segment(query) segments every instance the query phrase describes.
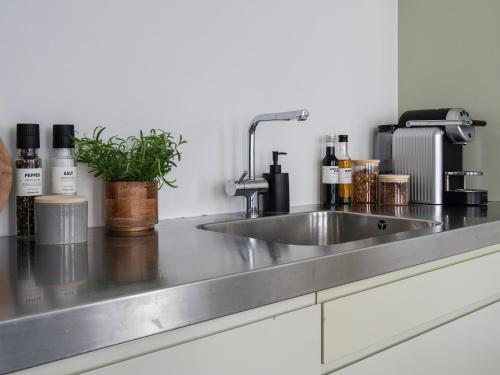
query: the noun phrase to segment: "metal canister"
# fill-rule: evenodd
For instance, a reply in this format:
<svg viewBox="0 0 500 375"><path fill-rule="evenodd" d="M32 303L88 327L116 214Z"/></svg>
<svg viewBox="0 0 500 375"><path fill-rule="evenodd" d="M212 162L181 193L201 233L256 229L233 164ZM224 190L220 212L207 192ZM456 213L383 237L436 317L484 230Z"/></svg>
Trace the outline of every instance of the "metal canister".
<svg viewBox="0 0 500 375"><path fill-rule="evenodd" d="M40 196L35 198L36 236L36 240L38 244L65 244L87 242L88 214L88 202L86 197L78 196L50 195L48 196Z"/></svg>

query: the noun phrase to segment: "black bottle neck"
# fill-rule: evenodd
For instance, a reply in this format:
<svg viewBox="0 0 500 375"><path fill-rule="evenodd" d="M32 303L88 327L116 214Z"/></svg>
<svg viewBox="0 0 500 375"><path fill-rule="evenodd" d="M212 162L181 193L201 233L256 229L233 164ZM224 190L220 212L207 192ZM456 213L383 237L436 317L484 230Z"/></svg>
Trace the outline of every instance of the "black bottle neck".
<svg viewBox="0 0 500 375"><path fill-rule="evenodd" d="M329 156L335 156L335 147L333 146L327 146L326 149L326 155Z"/></svg>

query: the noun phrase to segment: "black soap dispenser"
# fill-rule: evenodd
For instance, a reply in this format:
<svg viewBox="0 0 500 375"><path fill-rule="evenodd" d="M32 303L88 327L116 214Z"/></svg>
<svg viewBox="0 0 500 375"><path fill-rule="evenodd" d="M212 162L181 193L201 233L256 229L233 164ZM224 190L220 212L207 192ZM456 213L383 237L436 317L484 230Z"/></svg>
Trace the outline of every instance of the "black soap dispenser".
<svg viewBox="0 0 500 375"><path fill-rule="evenodd" d="M263 176L268 182L269 187L267 192L263 194L263 211L264 215L273 215L289 213L290 209L289 196L289 177L288 173L281 173L281 165L278 164L278 159L279 155L286 155L285 152L272 151L273 159L273 163L270 167L270 173L264 173Z"/></svg>

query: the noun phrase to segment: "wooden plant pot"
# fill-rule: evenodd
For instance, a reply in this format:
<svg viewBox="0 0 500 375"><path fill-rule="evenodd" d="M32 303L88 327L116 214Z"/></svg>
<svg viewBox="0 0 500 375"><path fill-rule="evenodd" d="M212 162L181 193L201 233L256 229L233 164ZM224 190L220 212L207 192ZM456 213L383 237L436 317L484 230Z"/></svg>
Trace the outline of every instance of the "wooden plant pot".
<svg viewBox="0 0 500 375"><path fill-rule="evenodd" d="M106 181L105 186L105 206L106 224L111 231L126 232L130 232L145 231L154 229L154 225L158 223L158 197L157 180L151 181Z"/></svg>

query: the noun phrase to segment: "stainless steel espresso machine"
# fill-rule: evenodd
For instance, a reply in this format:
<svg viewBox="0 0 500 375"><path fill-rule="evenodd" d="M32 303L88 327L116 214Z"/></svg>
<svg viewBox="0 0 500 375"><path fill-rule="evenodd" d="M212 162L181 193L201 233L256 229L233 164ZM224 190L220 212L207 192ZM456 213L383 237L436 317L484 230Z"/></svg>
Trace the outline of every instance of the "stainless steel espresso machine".
<svg viewBox="0 0 500 375"><path fill-rule="evenodd" d="M401 116L397 125L380 125L376 134L374 148L374 157L381 160L381 173L410 174L410 201L417 203L454 205L487 205L488 195L486 190L474 189L467 188L466 181L468 177L482 175L482 171L463 171L463 147L474 140L476 127L486 127L486 122L472 119L468 111L462 108L446 108L406 111Z"/></svg>

